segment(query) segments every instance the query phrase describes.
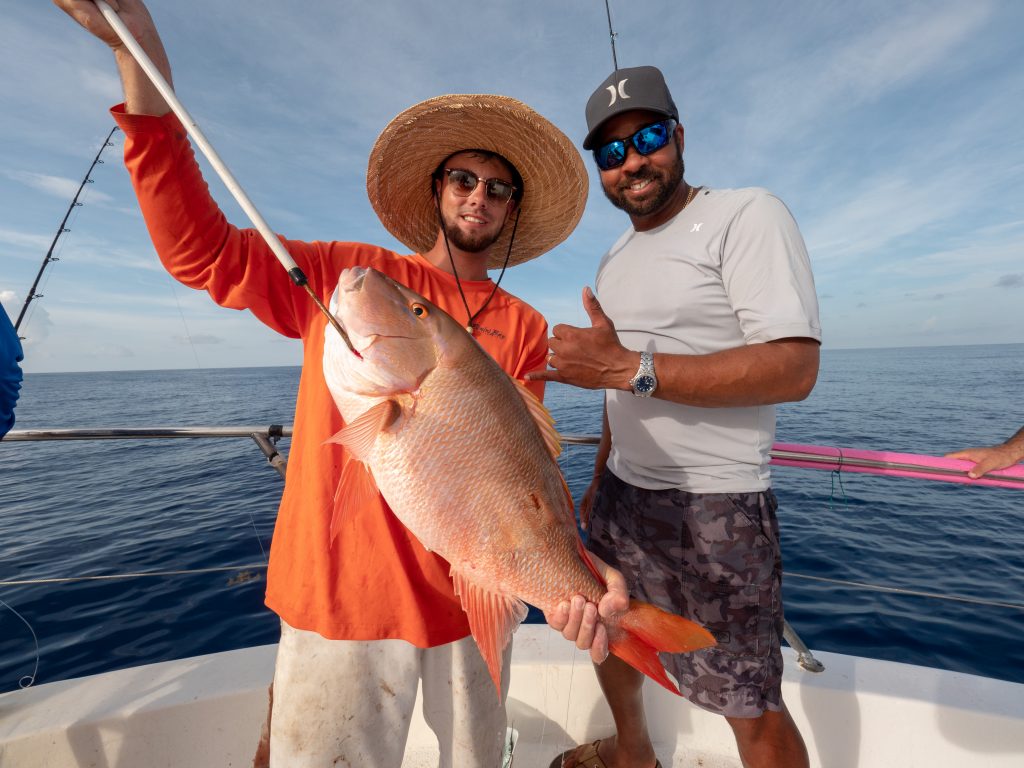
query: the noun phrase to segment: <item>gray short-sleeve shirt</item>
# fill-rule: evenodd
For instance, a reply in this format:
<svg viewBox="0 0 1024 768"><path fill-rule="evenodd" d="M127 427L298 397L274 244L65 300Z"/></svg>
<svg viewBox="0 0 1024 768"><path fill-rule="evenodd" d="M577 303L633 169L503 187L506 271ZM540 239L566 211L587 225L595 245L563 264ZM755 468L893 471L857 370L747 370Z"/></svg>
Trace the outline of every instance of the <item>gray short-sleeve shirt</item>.
<svg viewBox="0 0 1024 768"><path fill-rule="evenodd" d="M640 233L630 228L600 261L595 288L604 310L614 322L621 342L629 349L672 354L705 354L784 338L803 337L821 341L817 302L808 254L795 220L781 200L762 188L702 191L678 216L660 227ZM608 466L621 480L648 489L676 488L701 493L760 491L770 486L769 453L775 434L775 406L731 408L699 408L652 398L638 398L628 391L608 390L605 396L613 442Z"/></svg>

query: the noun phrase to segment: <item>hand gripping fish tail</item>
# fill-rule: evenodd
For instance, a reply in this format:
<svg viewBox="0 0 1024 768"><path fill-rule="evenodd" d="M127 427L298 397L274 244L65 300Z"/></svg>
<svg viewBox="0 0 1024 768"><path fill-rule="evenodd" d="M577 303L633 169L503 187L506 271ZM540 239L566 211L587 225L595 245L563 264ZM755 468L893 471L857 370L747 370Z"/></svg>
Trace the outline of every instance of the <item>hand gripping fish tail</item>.
<svg viewBox="0 0 1024 768"><path fill-rule="evenodd" d="M677 686L668 676L658 656L658 652L684 653L715 645L715 639L706 629L687 619L667 612L653 605L637 600L631 600L629 609L619 622L617 631L609 631L609 651L676 695L681 695Z"/></svg>
<svg viewBox="0 0 1024 768"><path fill-rule="evenodd" d="M630 599L629 607L622 615L605 623L609 638L609 652L632 666L676 695L681 695L677 686L668 675L658 656L660 652L685 653L716 645L715 637L699 624L640 600ZM582 541L578 539L580 557L598 580L605 583L584 547Z"/></svg>
<svg viewBox="0 0 1024 768"><path fill-rule="evenodd" d="M324 337L324 377L346 426L333 439L346 450L338 492L339 505L330 526L336 533L355 508L373 509L380 496L394 514L427 553L435 553L450 565L450 585L434 582L436 589L451 589L462 610L500 696L503 652L530 605L548 612L576 593L596 603L608 590L582 546L568 489L557 463L560 441L551 417L538 398L515 377L516 362L494 337L475 339L447 313L408 288L374 270L359 267L342 271L330 308L353 342L355 350L348 349L337 333ZM636 600L624 614L604 619L611 652L678 694L658 658L659 651L684 652L711 645L714 638L699 626Z"/></svg>

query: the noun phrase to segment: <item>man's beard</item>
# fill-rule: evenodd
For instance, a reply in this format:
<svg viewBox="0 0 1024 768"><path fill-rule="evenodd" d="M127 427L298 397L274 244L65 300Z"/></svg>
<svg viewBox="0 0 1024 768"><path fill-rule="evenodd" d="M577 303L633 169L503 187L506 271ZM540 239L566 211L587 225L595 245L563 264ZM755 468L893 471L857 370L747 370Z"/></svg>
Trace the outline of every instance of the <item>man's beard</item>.
<svg viewBox="0 0 1024 768"><path fill-rule="evenodd" d="M616 207L635 217L643 217L657 212L671 200L684 177L685 165L681 154L676 154L677 161L668 169L662 170L647 166L637 173L633 174L622 180L627 186L637 181L650 180L658 187L654 196L642 201L634 201L627 198L625 192L618 188L611 190L602 185L605 196Z"/></svg>
<svg viewBox="0 0 1024 768"><path fill-rule="evenodd" d="M475 233L467 233L459 228L455 222L444 220L444 231L449 244L464 252L471 253L480 253L491 247L499 238L503 230L503 226L492 234L479 232Z"/></svg>

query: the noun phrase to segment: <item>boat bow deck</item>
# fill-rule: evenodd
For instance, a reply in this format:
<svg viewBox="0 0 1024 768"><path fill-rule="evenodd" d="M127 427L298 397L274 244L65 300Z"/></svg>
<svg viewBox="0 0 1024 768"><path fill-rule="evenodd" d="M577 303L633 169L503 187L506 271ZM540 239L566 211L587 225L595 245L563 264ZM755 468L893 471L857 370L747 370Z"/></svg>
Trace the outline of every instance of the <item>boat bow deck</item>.
<svg viewBox="0 0 1024 768"><path fill-rule="evenodd" d="M0 694L0 765L22 768L60 768L86 765L107 768L218 768L249 765L266 708L266 690L272 676L275 646L271 645L156 664ZM815 675L798 668L793 650L786 648L784 696L808 744L813 766L850 767L1017 768L1024 757L1024 685L912 665L817 652L826 669ZM563 748L613 733L612 721L586 657L544 625L525 625L516 633L508 710L510 723L520 733L513 763L518 768L544 767ZM645 686L650 725L663 765L738 768L732 736L724 720L701 710L655 686ZM431 733L418 715L411 730L405 768L436 766L436 747Z"/></svg>

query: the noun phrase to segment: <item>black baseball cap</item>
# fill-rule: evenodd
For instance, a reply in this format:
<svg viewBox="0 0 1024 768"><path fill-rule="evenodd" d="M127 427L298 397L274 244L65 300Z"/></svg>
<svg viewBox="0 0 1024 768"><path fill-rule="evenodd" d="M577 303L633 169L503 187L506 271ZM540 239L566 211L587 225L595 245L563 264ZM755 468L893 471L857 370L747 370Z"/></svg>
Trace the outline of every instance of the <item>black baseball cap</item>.
<svg viewBox="0 0 1024 768"><path fill-rule="evenodd" d="M586 105L586 116L588 131L583 143L583 149L592 149L595 135L607 120L623 112L634 110L649 110L679 120L678 111L660 70L652 65L614 70L592 94Z"/></svg>

